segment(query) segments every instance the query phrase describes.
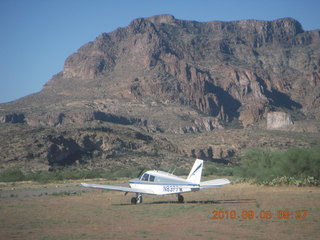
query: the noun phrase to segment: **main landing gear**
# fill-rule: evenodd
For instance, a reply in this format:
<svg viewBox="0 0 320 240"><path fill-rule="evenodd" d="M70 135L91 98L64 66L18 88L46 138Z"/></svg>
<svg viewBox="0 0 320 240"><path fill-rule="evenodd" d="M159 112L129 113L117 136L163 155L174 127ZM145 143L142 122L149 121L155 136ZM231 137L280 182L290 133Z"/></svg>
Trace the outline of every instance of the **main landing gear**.
<svg viewBox="0 0 320 240"><path fill-rule="evenodd" d="M184 197L182 195L178 194L178 201L179 203L183 203L184 201Z"/></svg>
<svg viewBox="0 0 320 240"><path fill-rule="evenodd" d="M132 197L131 200L131 204L137 204L142 203L142 195L138 193L137 192L136 197Z"/></svg>
<svg viewBox="0 0 320 240"><path fill-rule="evenodd" d="M131 204L137 204L142 203L142 195L138 193L137 192L136 197L132 197L131 200ZM182 195L178 194L177 197L178 195L178 202L180 203L184 203L184 197Z"/></svg>

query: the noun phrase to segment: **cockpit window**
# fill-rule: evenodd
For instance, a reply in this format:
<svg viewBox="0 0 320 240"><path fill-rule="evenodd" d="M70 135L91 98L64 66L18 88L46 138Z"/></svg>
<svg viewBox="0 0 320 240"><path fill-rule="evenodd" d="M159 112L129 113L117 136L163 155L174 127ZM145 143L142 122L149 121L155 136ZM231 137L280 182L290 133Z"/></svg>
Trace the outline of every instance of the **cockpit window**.
<svg viewBox="0 0 320 240"><path fill-rule="evenodd" d="M141 180L144 181L148 181L149 176L150 175L146 173L142 176Z"/></svg>
<svg viewBox="0 0 320 240"><path fill-rule="evenodd" d="M151 175L150 176L150 181L153 182L154 182L155 178L155 176Z"/></svg>

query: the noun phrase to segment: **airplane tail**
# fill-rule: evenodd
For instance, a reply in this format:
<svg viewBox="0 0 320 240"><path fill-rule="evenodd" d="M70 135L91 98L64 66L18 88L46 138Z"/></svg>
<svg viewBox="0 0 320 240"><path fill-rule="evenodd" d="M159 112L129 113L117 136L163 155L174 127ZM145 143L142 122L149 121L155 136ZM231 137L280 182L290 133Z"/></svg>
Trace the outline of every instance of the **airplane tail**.
<svg viewBox="0 0 320 240"><path fill-rule="evenodd" d="M200 184L201 177L202 173L203 164L203 160L197 159L196 160L189 174L187 179L186 180L188 181L196 184Z"/></svg>

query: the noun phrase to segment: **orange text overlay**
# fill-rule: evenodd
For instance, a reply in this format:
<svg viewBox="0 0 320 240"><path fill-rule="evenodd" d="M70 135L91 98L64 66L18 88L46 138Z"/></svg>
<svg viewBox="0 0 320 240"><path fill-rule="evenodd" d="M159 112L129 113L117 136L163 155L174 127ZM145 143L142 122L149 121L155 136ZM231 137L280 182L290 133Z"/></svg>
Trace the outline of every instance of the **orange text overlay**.
<svg viewBox="0 0 320 240"><path fill-rule="evenodd" d="M279 210L275 211L267 210L261 210L257 211L251 210L242 210L238 211L234 210L229 211L227 210L216 210L212 211L212 215L209 217L212 219L268 219L277 219L282 220L295 219L299 220L304 219L306 218L308 214L308 210Z"/></svg>

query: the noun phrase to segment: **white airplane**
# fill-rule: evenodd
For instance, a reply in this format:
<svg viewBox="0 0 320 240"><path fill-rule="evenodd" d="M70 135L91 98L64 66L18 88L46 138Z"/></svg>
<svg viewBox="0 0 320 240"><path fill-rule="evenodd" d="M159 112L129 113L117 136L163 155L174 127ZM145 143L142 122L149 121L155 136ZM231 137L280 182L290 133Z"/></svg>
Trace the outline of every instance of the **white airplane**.
<svg viewBox="0 0 320 240"><path fill-rule="evenodd" d="M133 179L129 181L130 187L93 184L81 183L82 186L87 187L126 192L125 195L130 192L136 193L136 197L131 198L131 204L142 203L142 194L158 195L162 195L177 194L179 203L183 203L184 199L181 193L193 192L205 188L209 188L220 187L231 182L227 179L218 179L201 182L201 178L203 165L203 160L197 159L196 160L187 178L188 179L184 179L169 173L161 171L155 170L145 172L140 178Z"/></svg>

